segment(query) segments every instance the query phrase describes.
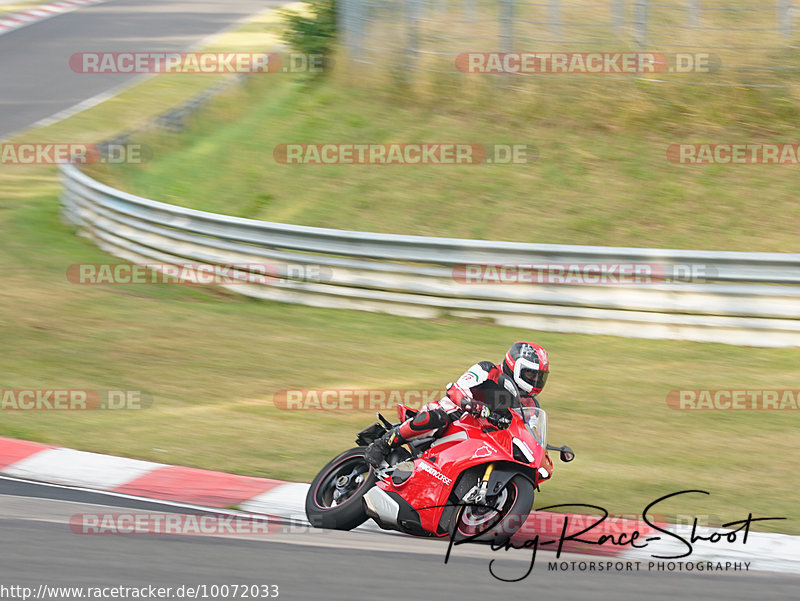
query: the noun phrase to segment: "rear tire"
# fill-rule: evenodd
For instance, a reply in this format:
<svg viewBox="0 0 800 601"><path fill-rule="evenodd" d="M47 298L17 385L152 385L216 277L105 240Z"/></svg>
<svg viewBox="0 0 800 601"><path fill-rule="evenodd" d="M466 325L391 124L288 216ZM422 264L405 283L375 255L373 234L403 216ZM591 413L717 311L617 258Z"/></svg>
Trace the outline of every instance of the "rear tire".
<svg viewBox="0 0 800 601"><path fill-rule="evenodd" d="M357 447L344 452L329 462L312 481L306 499L305 509L308 520L314 527L341 530L350 530L364 523L368 518L363 507L362 499L364 495L376 482L375 474L364 459L365 447ZM343 477L348 482L343 482Z"/></svg>
<svg viewBox="0 0 800 601"><path fill-rule="evenodd" d="M459 508L454 514L452 527L456 529L455 536L455 542L471 539L476 542L492 542L496 544L502 544L509 540L522 526L528 517L533 506L534 494L534 487L528 479L521 475L515 475L498 495L498 505L496 509L486 509L468 506ZM481 534L472 538L477 532Z"/></svg>

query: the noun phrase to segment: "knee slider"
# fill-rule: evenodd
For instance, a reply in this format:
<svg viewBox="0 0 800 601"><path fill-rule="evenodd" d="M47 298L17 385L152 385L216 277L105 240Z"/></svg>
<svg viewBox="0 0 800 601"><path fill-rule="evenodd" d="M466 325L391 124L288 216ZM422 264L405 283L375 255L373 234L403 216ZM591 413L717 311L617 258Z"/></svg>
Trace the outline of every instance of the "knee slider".
<svg viewBox="0 0 800 601"><path fill-rule="evenodd" d="M412 430L420 431L424 430L437 429L445 425L447 421L447 417L444 411L435 409L434 409L418 413L413 419L409 425Z"/></svg>

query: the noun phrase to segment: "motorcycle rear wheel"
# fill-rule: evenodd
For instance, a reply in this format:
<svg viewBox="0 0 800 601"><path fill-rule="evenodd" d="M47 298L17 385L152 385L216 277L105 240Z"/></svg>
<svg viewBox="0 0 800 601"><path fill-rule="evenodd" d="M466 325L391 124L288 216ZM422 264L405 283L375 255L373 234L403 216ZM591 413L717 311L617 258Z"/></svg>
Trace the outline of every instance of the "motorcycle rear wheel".
<svg viewBox="0 0 800 601"><path fill-rule="evenodd" d="M368 518L364 510L362 501L363 495L376 483L376 476L364 459L365 447L357 447L342 453L328 463L313 480L307 493L305 507L308 520L314 527L342 530L350 530L364 523Z"/></svg>

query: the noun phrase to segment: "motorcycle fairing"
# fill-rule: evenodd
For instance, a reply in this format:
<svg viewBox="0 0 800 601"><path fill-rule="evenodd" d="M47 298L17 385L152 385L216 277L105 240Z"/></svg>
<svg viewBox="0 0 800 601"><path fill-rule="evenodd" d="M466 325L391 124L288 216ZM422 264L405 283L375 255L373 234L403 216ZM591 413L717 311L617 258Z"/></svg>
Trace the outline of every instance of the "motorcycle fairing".
<svg viewBox="0 0 800 601"><path fill-rule="evenodd" d="M501 430L483 431L483 423L468 415L452 423L439 439L415 461L413 474L397 486L390 477L380 481L375 485L386 493L402 507L407 507L419 516L419 524L423 532L435 532L440 536L447 535L438 527L447 504L451 505L457 501L451 494L460 474L477 466L500 462L489 481L489 494L501 489L515 474L522 473L536 485L538 481L538 467L544 464L552 466L544 448L532 441L521 418L515 416L510 427ZM526 439L534 460L529 462L518 453L515 459L513 438ZM413 523L415 531L417 519L410 519L408 523ZM406 499L413 500L413 506Z"/></svg>

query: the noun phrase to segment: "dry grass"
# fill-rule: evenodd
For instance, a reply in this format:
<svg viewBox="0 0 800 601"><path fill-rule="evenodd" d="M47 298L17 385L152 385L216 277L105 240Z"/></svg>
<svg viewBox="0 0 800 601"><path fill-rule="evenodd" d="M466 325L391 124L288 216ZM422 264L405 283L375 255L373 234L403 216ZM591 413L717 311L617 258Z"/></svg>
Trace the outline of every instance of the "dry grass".
<svg viewBox="0 0 800 601"><path fill-rule="evenodd" d="M142 195L206 210L262 219L332 227L430 235L558 243L799 252L800 207L794 198L796 167L773 165L690 166L671 163L665 154L669 144L704 141L792 140L796 127L792 121L705 126L705 119L659 98L655 85L597 83L571 105L543 99L533 107L531 96L511 96L518 104L496 104L477 111L462 97L438 106L397 99L376 89L345 85L350 74L338 73L333 79L306 86L280 78L251 81L247 89L234 91L197 119L189 132L180 137L159 134L141 139L157 149L158 160L150 164L94 171L101 178ZM283 143L374 142L421 142L532 144L539 156L529 164L445 166L282 165L273 158L273 148ZM612 103L613 85L626 86L633 94ZM691 105L701 113L705 110L700 102Z"/></svg>

